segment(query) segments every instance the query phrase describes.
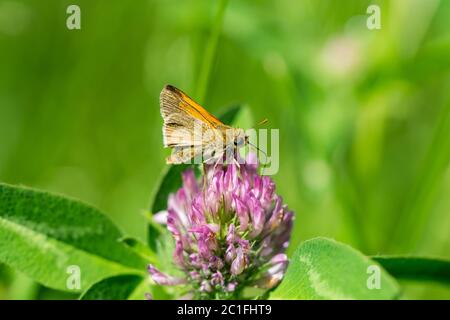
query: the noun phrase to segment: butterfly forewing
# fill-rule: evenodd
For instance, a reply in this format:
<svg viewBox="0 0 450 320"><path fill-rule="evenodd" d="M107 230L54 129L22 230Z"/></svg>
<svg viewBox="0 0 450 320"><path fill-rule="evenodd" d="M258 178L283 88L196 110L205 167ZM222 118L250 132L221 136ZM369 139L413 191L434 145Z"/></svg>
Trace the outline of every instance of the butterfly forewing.
<svg viewBox="0 0 450 320"><path fill-rule="evenodd" d="M162 91L160 97L160 102L161 114L164 121L163 130L164 146L173 148L172 154L167 160L168 163L184 163L200 155L208 154L210 159L212 154L214 158L220 155L224 138L224 132L230 128L208 112L179 89L168 85Z"/></svg>

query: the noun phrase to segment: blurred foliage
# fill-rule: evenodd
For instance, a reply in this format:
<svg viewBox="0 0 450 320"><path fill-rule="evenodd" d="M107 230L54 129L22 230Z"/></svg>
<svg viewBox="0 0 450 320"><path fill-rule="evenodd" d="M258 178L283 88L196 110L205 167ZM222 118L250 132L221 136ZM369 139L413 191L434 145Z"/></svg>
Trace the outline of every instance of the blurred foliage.
<svg viewBox="0 0 450 320"><path fill-rule="evenodd" d="M144 239L145 219L142 213L148 206L151 193L163 168L167 150L163 151L158 97L164 84L171 83L192 94L205 94L204 105L216 115L228 105L246 103L256 119L269 118L269 128L280 128L280 169L275 178L279 192L297 215L291 250L302 240L317 236L327 236L352 245L367 254L414 254L450 257L450 2L435 0L358 1L306 0L264 0L228 1L209 80L200 74L218 7L218 1L170 0L125 1L87 0L0 0L0 182L23 184L80 198L110 213L113 220L129 234ZM0 267L0 298L38 298L38 288L4 267ZM406 298L450 298L449 287L418 287L413 283L407 286ZM81 30L67 30L65 23L69 3L81 6ZM381 30L367 30L367 6L374 3L381 7ZM199 80L205 83L206 89L198 88Z"/></svg>

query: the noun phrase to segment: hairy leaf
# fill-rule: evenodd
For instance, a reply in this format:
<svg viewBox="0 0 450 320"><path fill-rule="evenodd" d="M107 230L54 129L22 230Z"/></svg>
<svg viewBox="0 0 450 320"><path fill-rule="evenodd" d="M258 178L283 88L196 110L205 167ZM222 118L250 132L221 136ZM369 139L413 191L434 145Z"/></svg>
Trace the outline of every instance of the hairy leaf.
<svg viewBox="0 0 450 320"><path fill-rule="evenodd" d="M114 224L103 214L94 208L75 200L52 194L27 188L0 184L0 261L5 263L16 269L21 271L37 281L49 287L61 290L77 292L105 277L122 273L145 272L146 261L117 240L123 236ZM69 278L78 268L80 273L81 288L66 284Z"/></svg>
<svg viewBox="0 0 450 320"><path fill-rule="evenodd" d="M297 248L291 260L286 274L280 285L271 293L271 299L335 299L339 300L346 299L392 299L398 297L398 288L394 279L388 274L375 262L349 246L327 238L316 238L304 242ZM377 281L377 276L379 276L379 287Z"/></svg>

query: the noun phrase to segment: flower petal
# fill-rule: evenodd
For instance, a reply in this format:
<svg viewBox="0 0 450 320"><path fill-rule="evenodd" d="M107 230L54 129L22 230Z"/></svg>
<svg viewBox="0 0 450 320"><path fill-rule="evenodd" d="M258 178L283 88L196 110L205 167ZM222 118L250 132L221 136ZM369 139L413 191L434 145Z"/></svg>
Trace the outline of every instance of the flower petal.
<svg viewBox="0 0 450 320"><path fill-rule="evenodd" d="M152 265L150 263L148 266L148 272L150 273L151 277L157 284L162 285L177 285L186 283L186 279L174 277L161 272Z"/></svg>

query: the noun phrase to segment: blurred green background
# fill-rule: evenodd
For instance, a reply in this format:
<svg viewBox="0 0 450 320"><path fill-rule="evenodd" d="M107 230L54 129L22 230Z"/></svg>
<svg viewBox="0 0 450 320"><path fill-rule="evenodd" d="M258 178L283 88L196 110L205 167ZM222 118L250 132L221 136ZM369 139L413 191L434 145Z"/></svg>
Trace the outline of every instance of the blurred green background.
<svg viewBox="0 0 450 320"><path fill-rule="evenodd" d="M450 1L428 0L363 1L303 0L239 0L221 1L226 5L223 26L215 47L212 26L221 24L217 14L220 1L178 0L125 1L115 0L0 0L0 181L31 186L79 198L102 209L128 234L144 239L146 227L142 211L148 208L152 191L165 164L166 151L162 147L159 94L164 84L170 83L199 98L201 73L210 67L210 76L205 83L204 105L215 114L238 102L247 105L256 119L269 118L268 128L280 128L280 170L274 177L279 192L297 215L291 249L300 241L317 236L327 236L350 244L367 254L410 254L450 257ZM0 299L65 298L71 297L40 287L4 266L0 266ZM405 284L405 298L450 298L449 286L409 282ZM66 8L71 3L81 7L81 30L68 30ZM368 30L366 9L372 3L381 7L381 30ZM215 52L214 59L209 63L206 56Z"/></svg>

